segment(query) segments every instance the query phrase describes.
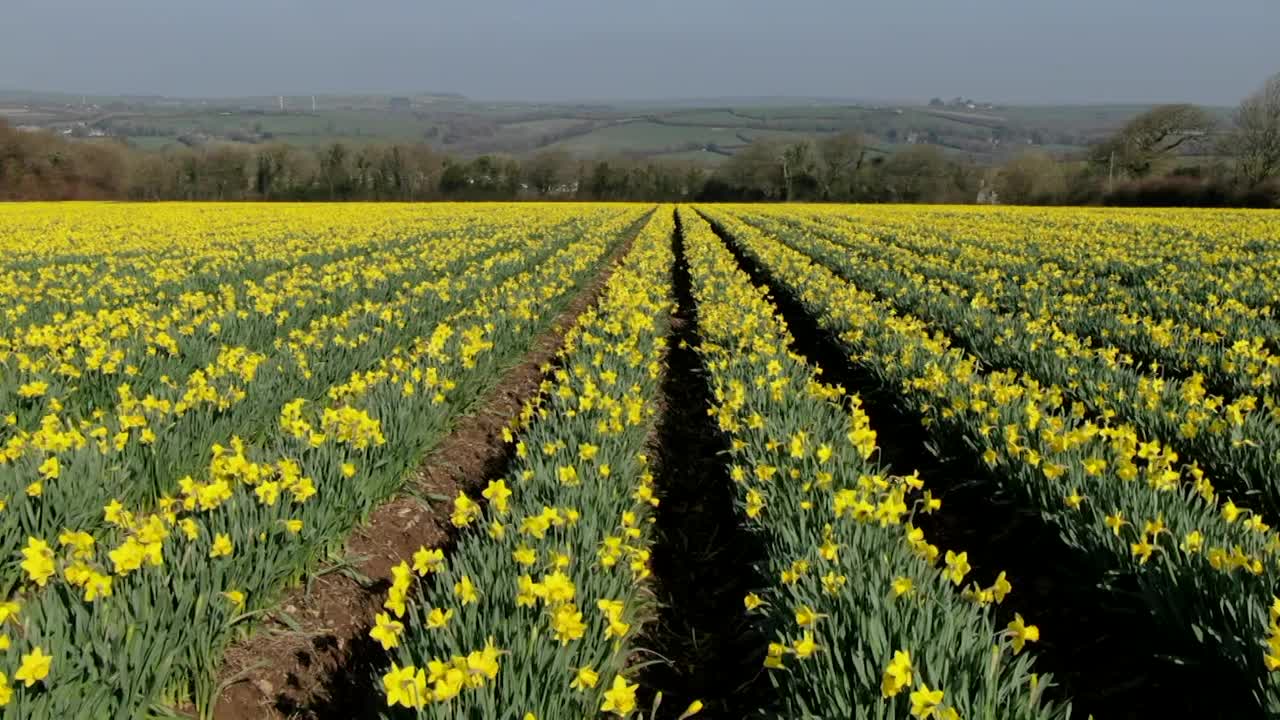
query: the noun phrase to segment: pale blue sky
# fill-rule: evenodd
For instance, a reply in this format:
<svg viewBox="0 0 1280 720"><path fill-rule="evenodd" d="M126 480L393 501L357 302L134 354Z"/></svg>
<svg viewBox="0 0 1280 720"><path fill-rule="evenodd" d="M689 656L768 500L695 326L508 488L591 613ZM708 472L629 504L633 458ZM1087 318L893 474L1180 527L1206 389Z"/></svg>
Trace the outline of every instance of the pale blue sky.
<svg viewBox="0 0 1280 720"><path fill-rule="evenodd" d="M477 98L547 100L786 95L910 99L957 95L1008 102L1187 101L1232 104L1280 67L1280 0L774 0L661 0L625 3L610 0L160 0L4 0L0 9L0 88L199 96L366 91L452 90Z"/></svg>

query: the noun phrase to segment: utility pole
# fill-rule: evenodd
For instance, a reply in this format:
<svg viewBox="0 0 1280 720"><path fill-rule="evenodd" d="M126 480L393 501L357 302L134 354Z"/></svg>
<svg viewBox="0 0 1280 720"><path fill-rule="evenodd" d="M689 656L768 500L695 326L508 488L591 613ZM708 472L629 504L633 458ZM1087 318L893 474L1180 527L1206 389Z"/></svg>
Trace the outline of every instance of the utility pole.
<svg viewBox="0 0 1280 720"><path fill-rule="evenodd" d="M1115 155L1114 149L1110 154L1109 170L1108 193L1113 192L1114 188L1114 177Z"/></svg>
<svg viewBox="0 0 1280 720"><path fill-rule="evenodd" d="M312 95L311 100L312 112L315 113L317 109L316 99L316 95Z"/></svg>

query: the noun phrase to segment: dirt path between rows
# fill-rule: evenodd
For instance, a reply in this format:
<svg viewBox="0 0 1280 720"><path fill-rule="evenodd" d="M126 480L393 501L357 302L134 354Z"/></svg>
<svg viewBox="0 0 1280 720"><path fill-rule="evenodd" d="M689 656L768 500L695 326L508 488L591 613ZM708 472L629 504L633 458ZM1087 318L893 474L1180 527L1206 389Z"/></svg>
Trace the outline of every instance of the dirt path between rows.
<svg viewBox="0 0 1280 720"><path fill-rule="evenodd" d="M511 448L501 440L501 431L537 391L544 377L543 369L560 351L565 333L598 298L649 216L645 216L605 261L599 274L577 294L517 365L506 372L491 392L430 452L396 497L379 507L347 540L347 557L356 558L355 573L329 572L313 580L309 592L305 587L288 592L275 607L288 616L268 614L254 634L226 650L218 681L226 686L216 699L213 716L216 720L269 720L273 718L343 719L376 713L383 701L370 695L370 678L384 652L367 637L390 581L390 569L422 546L448 548L454 541L447 503L426 504L417 497L455 497L459 490L473 490L504 470L510 461Z"/></svg>
<svg viewBox="0 0 1280 720"><path fill-rule="evenodd" d="M640 707L652 707L654 691L664 695L656 720L673 720L695 699L706 704L699 718L737 720L768 706L769 690L762 663L767 640L744 610L743 596L767 584L757 569L764 559L764 549L735 506L735 492L726 461L730 442L706 413L714 399L698 349L700 340L696 305L678 215L674 243L673 287L678 309L673 317L662 400L663 407L655 437L657 507L652 562L654 591L659 603L658 615L638 644L650 653L639 680L644 694Z"/></svg>

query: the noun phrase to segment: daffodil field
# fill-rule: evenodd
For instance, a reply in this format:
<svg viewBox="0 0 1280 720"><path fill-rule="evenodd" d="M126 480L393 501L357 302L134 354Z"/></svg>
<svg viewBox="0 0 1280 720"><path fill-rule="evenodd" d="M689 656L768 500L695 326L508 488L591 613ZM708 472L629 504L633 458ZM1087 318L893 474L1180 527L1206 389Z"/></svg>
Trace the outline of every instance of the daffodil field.
<svg viewBox="0 0 1280 720"><path fill-rule="evenodd" d="M430 717L486 717L588 717L598 709L626 716L636 709L635 684L625 676L638 618L646 614L651 509L657 505L646 450L664 358L673 221L669 212L652 220L642 231L628 259L610 281L596 310L585 313L570 333L546 392L512 421L518 450L508 479L491 480L480 494L486 509L463 493L454 500L451 523L464 528L475 525L443 568L432 562L429 549L398 569L376 632L397 648L397 662L383 679L389 704L427 710ZM402 613L405 599L413 599L414 612ZM415 591L416 578L431 579Z"/></svg>
<svg viewBox="0 0 1280 720"><path fill-rule="evenodd" d="M1280 666L1280 603L1273 597L1280 540L1261 510L1276 490L1269 476L1250 477L1250 465L1237 459L1249 453L1275 458L1277 446L1262 430L1276 422L1275 404L1266 391L1275 362L1264 330L1269 310L1216 297L1222 286L1196 282L1206 302L1251 308L1256 319L1248 325L1224 319L1201 334L1217 333L1224 355L1253 348L1247 359L1223 361L1254 394L1215 395L1205 390L1205 370L1215 362L1207 352L1181 367L1170 367L1096 325L1080 325L1097 334L1080 337L1061 327L1059 317L1071 318L1070 307L1092 304L1090 285L1124 285L1115 269L1179 289L1178 266L1203 274L1216 263L1238 269L1246 260L1221 247L1231 241L1185 229L1181 244L1132 246L1133 237L1096 238L1088 251L1063 243L1065 258L1034 265L1051 277L1064 273L1056 262L1090 264L1076 283L1052 290L1024 264L973 284L968 292L918 271L928 263L877 263L852 246L878 248L926 220L896 212L867 212L876 234L832 242L821 212L784 215L751 209L729 214L717 209L708 213L839 338L855 361L871 369L939 432L962 436L1003 484L1057 528L1065 542L1105 570L1132 578L1148 609L1167 629L1183 632L1250 678L1253 697L1270 713L1280 711L1280 686L1274 673ZM1274 248L1278 217L1254 213L1251 230L1234 230L1254 238L1235 250L1240 254ZM1003 314L983 289L1012 277L1033 299ZM1129 322L1158 328L1175 321L1161 303L1139 304L1150 287L1131 293L1143 315ZM1083 237L1121 219L1104 217L1092 223L1084 216L1069 236ZM961 237L968 213L951 210ZM1070 229L1072 219L1049 217ZM1229 471L1213 477L1203 467ZM1187 258L1197 246L1202 257Z"/></svg>
<svg viewBox="0 0 1280 720"><path fill-rule="evenodd" d="M940 504L915 474L896 478L875 462L876 434L855 396L845 408L842 389L823 384L810 365L789 351L792 340L763 291L754 287L703 219L686 213L685 232L704 340L705 360L715 392L717 425L733 437L731 477L741 489L746 518L769 533L769 574L777 584L746 596L744 604L778 635L769 643L764 666L777 674L784 716L896 718L908 713L928 717L1065 718L1050 704L1041 706L1027 655L1019 656L1028 638L1025 627L998 631L985 607L1002 601L1011 588L1002 573L989 588L964 583L969 570L964 551L947 550L944 557L909 520L913 512L939 512ZM892 658L881 679L881 659Z"/></svg>
<svg viewBox="0 0 1280 720"><path fill-rule="evenodd" d="M1053 592L1025 593L1027 548L1013 538L967 549L964 538L1007 535L971 504L949 502L963 474L1050 535L1074 569L1039 569L1037 585L1090 585L1100 607L1128 607L1167 638L1131 682L1173 686L1177 666L1232 679L1223 708L1280 717L1280 536L1271 526L1280 507L1280 323L1271 310L1280 288L1280 213L1006 208L534 204L22 204L0 207L0 544L0 715L6 718L290 717L274 702L248 709L222 704L222 691L253 676L224 673L224 654L233 643L270 642L263 624L318 577L345 566L349 538L387 501L408 495L436 510L446 542L385 559L389 577L360 579L369 601L355 623L374 656L341 679L371 697L354 717L539 720L587 717L1054 719L1137 715L1072 652L1146 660L1144 647L1089 621L1043 633L1036 621ZM442 498L415 486L415 471L546 337L560 349L492 443L509 459ZM686 548L664 502L679 488L683 497L730 498L721 509L760 551L749 567L726 566L715 548ZM672 411L671 383L702 383L708 391L690 430L723 440L712 477L665 448L658 429ZM728 572L758 579L723 618L699 618L693 631L670 623L672 585L713 581ZM665 633L742 634L751 650L715 658L658 654ZM887 412L915 423L931 456L909 451ZM659 550L708 557L704 571L653 563ZM694 370L668 362L691 332ZM591 301L559 331L556 318L584 297ZM322 637L302 619L291 632Z"/></svg>
<svg viewBox="0 0 1280 720"><path fill-rule="evenodd" d="M6 405L2 533L12 550L1 572L12 601L4 614L17 630L4 640L23 657L48 657L40 683L8 692L31 668L5 668L5 711L13 717L125 717L162 703L210 704L218 653L236 627L341 541L362 515L393 492L423 452L523 351L648 208L614 207L520 210L406 208L389 215L350 208L261 210L164 206L131 209L144 216L137 226L125 224L118 205L64 222L58 209L19 210L3 243L25 247L36 230L54 237L46 249L57 264L22 249L6 270L6 288L28 288L5 296L3 395ZM75 234L100 240L67 258L65 245Z"/></svg>

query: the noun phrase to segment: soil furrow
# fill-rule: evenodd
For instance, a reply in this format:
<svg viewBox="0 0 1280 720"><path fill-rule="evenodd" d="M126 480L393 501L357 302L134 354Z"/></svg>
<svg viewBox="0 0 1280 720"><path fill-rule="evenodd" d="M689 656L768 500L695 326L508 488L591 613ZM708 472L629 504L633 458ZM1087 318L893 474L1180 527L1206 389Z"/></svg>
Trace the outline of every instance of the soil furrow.
<svg viewBox="0 0 1280 720"><path fill-rule="evenodd" d="M943 500L940 512L916 516L915 522L938 547L968 552L974 578L988 586L998 572L1005 571L1014 589L997 611L997 619L1004 624L1017 612L1041 628L1041 641L1033 647L1039 671L1052 673L1056 686L1046 692L1052 698L1071 701L1074 716L1133 720L1156 717L1244 718L1256 716L1256 706L1248 706L1249 692L1238 687L1227 669L1183 664L1171 659L1184 655L1156 623L1123 578L1102 576L1062 542L1054 528L1003 492L989 470L961 439L929 432L916 414L904 406L898 389L885 385L870 369L852 362L839 340L821 326L803 304L742 249L728 232L708 218L713 228L757 285L768 288L795 341L792 349L820 368L826 382L843 386L847 394L859 396L876 432L882 460L895 475L918 471L927 488ZM1225 692L1205 692L1210 685Z"/></svg>
<svg viewBox="0 0 1280 720"><path fill-rule="evenodd" d="M451 499L461 490L471 491L503 473L514 449L502 441L501 430L538 391L547 367L561 349L564 335L580 315L595 304L609 278L630 249L638 231L649 218L646 213L605 261L599 274L574 297L522 359L501 377L493 389L432 449L399 495L378 508L348 539L346 555L354 560L353 572L330 572L287 594L255 633L227 650L218 680L226 685L213 708L216 720L283 718L347 719L374 716L386 706L370 679L386 654L368 635L390 582L390 569L423 546L449 550L455 540L447 501L426 503L422 498Z"/></svg>
<svg viewBox="0 0 1280 720"><path fill-rule="evenodd" d="M673 279L677 308L672 323L667 372L663 386L663 412L657 430L657 473L654 482L661 502L657 510L652 566L660 609L641 645L655 656L638 658L647 663L640 684L648 691L660 691L664 695L657 718L675 718L695 699L706 705L699 717L737 719L759 714L766 706L768 682L761 669L767 640L753 626L742 603L746 593L765 584L755 567L763 558L762 543L751 535L735 503L735 492L726 463L729 442L706 414L713 398L700 356L697 314L679 220L677 215Z"/></svg>

